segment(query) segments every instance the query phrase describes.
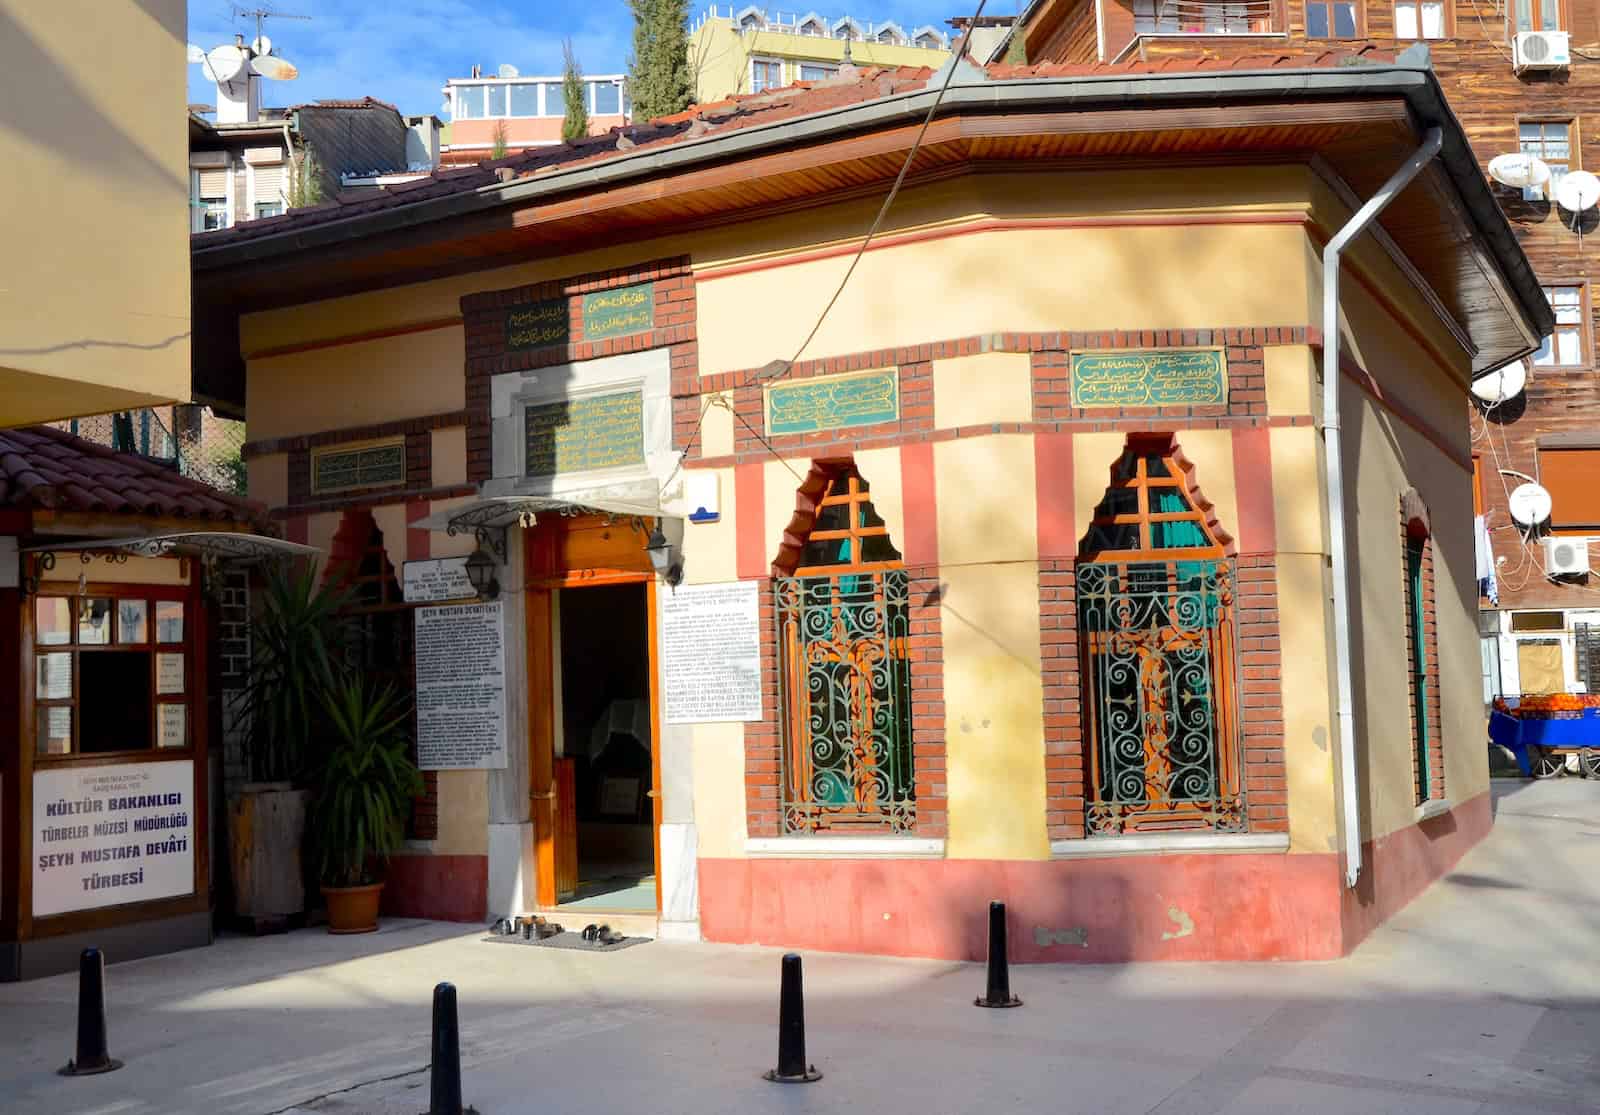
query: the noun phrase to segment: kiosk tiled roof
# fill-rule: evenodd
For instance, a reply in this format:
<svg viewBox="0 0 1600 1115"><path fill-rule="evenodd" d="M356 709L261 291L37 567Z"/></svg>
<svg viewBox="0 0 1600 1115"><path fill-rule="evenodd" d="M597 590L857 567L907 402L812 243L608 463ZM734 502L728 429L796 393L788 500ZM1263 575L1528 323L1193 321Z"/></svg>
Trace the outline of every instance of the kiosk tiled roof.
<svg viewBox="0 0 1600 1115"><path fill-rule="evenodd" d="M0 507L111 514L143 515L255 524L266 517L263 506L219 491L136 454L119 452L53 428L37 426L0 431Z"/></svg>

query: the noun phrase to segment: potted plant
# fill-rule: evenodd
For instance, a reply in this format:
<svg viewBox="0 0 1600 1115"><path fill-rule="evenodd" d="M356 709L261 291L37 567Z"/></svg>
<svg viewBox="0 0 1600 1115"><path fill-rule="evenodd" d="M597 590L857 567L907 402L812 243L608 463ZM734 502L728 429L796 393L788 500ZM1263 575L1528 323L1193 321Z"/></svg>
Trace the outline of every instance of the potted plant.
<svg viewBox="0 0 1600 1115"><path fill-rule="evenodd" d="M350 594L342 584L321 585L311 562L267 566L253 594L256 607L249 628L251 655L244 687L229 697L229 710L239 725L250 778L228 802L229 845L236 913L261 924L304 913L306 892L301 853L308 795L303 784L315 737L322 729L322 696L330 684L341 630L338 614Z"/></svg>
<svg viewBox="0 0 1600 1115"><path fill-rule="evenodd" d="M378 689L354 673L341 672L323 696L328 738L317 766L308 833L318 854L321 891L326 901L330 933L367 933L377 928L382 866L401 842L410 801L422 791L421 774L408 757L409 709L390 684Z"/></svg>

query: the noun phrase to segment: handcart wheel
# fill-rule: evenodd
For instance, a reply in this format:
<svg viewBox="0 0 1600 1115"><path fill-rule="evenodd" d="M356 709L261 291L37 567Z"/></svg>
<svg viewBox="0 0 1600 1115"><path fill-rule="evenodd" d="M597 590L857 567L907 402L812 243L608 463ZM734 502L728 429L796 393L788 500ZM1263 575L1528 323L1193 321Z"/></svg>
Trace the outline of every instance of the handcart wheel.
<svg viewBox="0 0 1600 1115"><path fill-rule="evenodd" d="M1532 764L1533 777L1537 779L1546 779L1560 777L1566 770L1565 756L1541 749L1532 758Z"/></svg>
<svg viewBox="0 0 1600 1115"><path fill-rule="evenodd" d="M1591 779L1600 779L1600 749L1592 748L1586 748L1580 754L1580 768L1584 776Z"/></svg>

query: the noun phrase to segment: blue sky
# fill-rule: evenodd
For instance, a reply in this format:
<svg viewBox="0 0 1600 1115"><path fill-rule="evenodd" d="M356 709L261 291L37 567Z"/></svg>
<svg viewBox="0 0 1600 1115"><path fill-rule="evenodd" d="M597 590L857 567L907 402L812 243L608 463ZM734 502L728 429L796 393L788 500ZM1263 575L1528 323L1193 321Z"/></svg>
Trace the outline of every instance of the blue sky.
<svg viewBox="0 0 1600 1115"><path fill-rule="evenodd" d="M631 17L625 0L276 0L250 0L246 7L265 7L314 17L309 21L267 19L265 29L277 52L297 66L301 77L290 83L265 82L263 104L278 106L329 98L354 98L367 95L393 103L404 113L439 112L444 79L469 75L471 64L481 63L487 72L508 61L525 74L559 73L563 38L571 38L583 70L592 74L624 71L631 42ZM927 23L942 27L946 18L975 6L975 0L811 0L767 4L783 10L816 11L830 18L850 14L864 20L893 19L907 27ZM189 0L189 40L205 49L233 40L235 30L253 38L254 21L230 18L231 3L220 0ZM189 98L192 103L214 103L215 92L196 66L190 66ZM985 14L1014 14L1017 0L991 0ZM704 8L703 0L691 0L692 13Z"/></svg>

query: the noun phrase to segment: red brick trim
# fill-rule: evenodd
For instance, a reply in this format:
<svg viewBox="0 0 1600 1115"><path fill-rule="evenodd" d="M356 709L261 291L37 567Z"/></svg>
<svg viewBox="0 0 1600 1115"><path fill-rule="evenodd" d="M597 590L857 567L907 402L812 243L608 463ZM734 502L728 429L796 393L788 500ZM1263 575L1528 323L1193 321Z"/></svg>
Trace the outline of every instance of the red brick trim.
<svg viewBox="0 0 1600 1115"><path fill-rule="evenodd" d="M1276 549L1276 530L1270 433L1267 427L1235 428L1232 432L1234 475L1239 522L1237 526L1238 549L1244 553L1273 553Z"/></svg>
<svg viewBox="0 0 1600 1115"><path fill-rule="evenodd" d="M288 453L339 444L380 439L402 435L429 433L434 430L467 425L468 413L465 409L356 427L342 428L303 435L247 442L240 451L245 459L281 453Z"/></svg>
<svg viewBox="0 0 1600 1115"><path fill-rule="evenodd" d="M476 484L492 476L490 417L490 379L496 375L664 347L670 349L675 444L684 444L698 419L696 308L689 257L683 256L497 291L463 295L461 302L466 338L465 358L468 478ZM567 298L571 337L583 337L582 306L585 294L644 282L655 282L652 329L637 334L593 342L578 341L530 351L507 352L505 337L505 309L552 298Z"/></svg>
<svg viewBox="0 0 1600 1115"><path fill-rule="evenodd" d="M446 500L477 494L477 486L472 484L414 489L403 487L359 490L334 497L271 509L269 513L271 518L281 520L303 519L312 514L340 511L350 508L383 506L398 503L413 504L420 501Z"/></svg>
<svg viewBox="0 0 1600 1115"><path fill-rule="evenodd" d="M1405 669L1407 677L1409 742L1413 780L1413 798L1416 805L1428 800L1443 800L1446 796L1434 566L1434 548L1428 523L1428 511L1419 494L1413 487L1400 494L1400 521L1402 596L1405 621ZM1414 604L1406 562L1407 545L1414 538L1422 541L1421 569L1424 654L1424 692L1428 730L1427 763L1428 769L1427 790L1424 794L1415 707L1415 681L1411 669L1415 648L1410 618Z"/></svg>
<svg viewBox="0 0 1600 1115"><path fill-rule="evenodd" d="M1073 445L1071 432L1050 432L1037 434L1034 441L1038 554L1042 558L1071 557L1077 551L1077 533L1075 523L1075 505Z"/></svg>

